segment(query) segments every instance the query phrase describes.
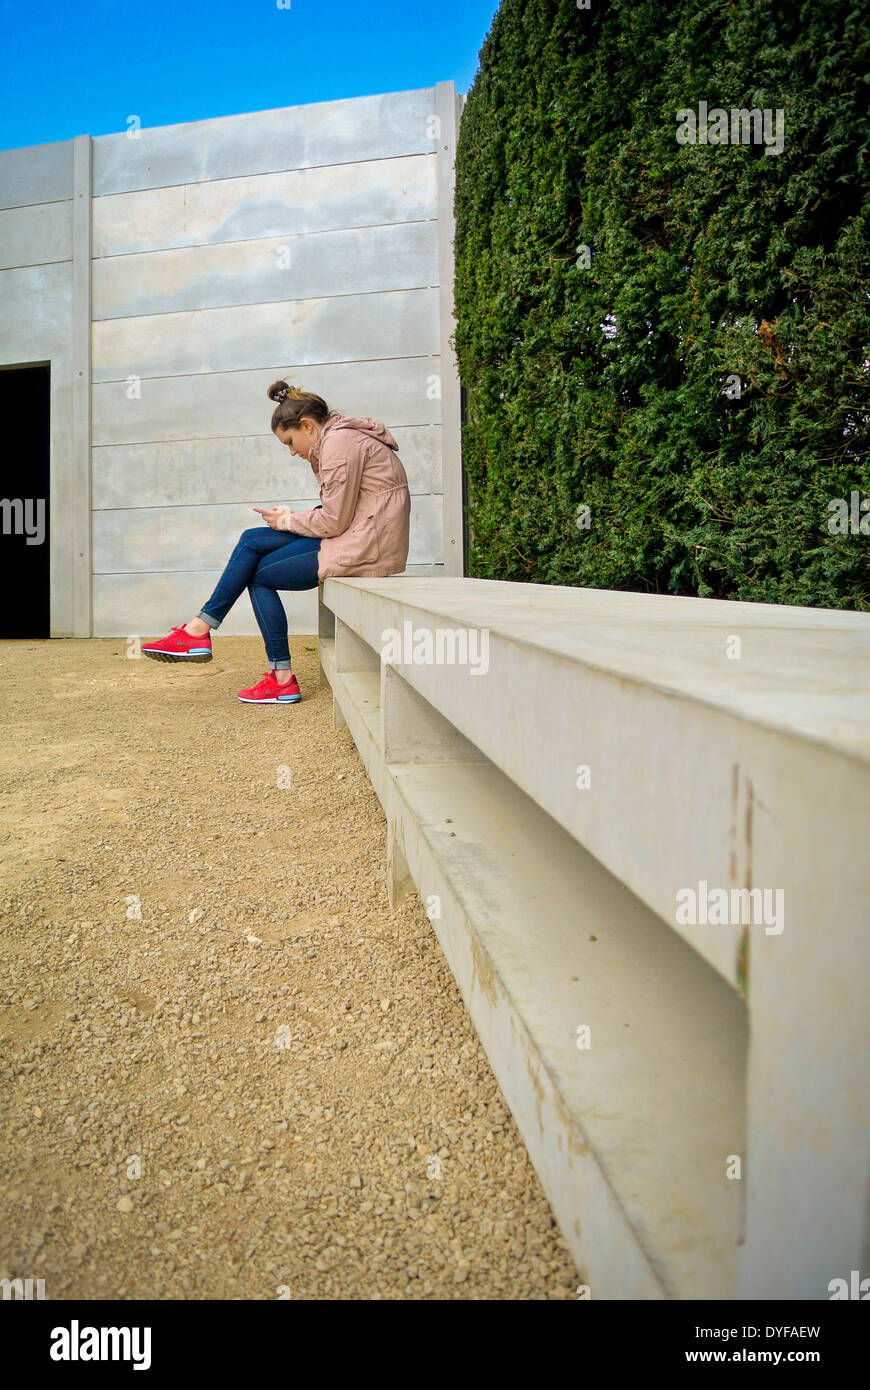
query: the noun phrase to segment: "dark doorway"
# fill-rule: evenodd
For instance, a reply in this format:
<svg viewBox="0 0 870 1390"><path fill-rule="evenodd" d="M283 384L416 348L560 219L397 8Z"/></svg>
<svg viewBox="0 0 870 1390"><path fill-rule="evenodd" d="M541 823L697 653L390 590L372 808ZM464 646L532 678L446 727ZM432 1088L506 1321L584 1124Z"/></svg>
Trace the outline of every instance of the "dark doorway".
<svg viewBox="0 0 870 1390"><path fill-rule="evenodd" d="M4 438L0 460L0 582L4 596L0 621L0 638L48 638L50 636L50 557L49 532L50 438L50 367L45 365L0 369L0 418L3 422Z"/></svg>

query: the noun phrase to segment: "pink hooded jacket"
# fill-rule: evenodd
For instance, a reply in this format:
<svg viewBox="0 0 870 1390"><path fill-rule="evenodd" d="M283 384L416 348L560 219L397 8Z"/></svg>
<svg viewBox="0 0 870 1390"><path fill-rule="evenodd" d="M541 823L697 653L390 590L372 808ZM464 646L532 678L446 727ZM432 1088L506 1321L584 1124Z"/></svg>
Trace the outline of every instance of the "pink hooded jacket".
<svg viewBox="0 0 870 1390"><path fill-rule="evenodd" d="M404 571L409 549L410 497L406 472L396 453L397 443L390 431L379 421L369 417L347 417L336 411L328 417L319 440L313 445L309 461L320 486L321 507L303 512L286 511L281 528L301 535L323 538L319 553L318 579L343 576L387 576Z"/></svg>

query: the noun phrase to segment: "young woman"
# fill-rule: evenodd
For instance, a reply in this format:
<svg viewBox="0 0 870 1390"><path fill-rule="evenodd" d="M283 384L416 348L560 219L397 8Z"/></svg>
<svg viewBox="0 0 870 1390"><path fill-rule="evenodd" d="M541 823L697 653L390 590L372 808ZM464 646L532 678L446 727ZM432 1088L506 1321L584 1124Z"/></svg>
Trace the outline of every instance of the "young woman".
<svg viewBox="0 0 870 1390"><path fill-rule="evenodd" d="M309 461L320 488L321 503L312 510L297 513L285 507L256 508L266 523L243 532L211 597L195 617L157 642L142 644L142 654L161 661L207 661L212 659L211 630L217 628L244 589L248 589L255 617L262 634L270 667L258 684L237 694L243 702L294 704L302 697L291 667L286 612L277 590L309 590L328 576L388 576L405 570L409 545L410 497L405 470L396 453L397 441L380 420L350 417L330 409L320 396L278 380L266 393L276 404L270 427L282 445Z"/></svg>

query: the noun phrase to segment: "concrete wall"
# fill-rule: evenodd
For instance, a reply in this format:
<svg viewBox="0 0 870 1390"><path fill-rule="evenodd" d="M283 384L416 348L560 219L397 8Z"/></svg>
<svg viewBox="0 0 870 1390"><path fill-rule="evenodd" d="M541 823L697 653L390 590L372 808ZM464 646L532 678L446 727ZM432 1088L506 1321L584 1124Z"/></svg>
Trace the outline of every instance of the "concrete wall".
<svg viewBox="0 0 870 1390"><path fill-rule="evenodd" d="M252 506L279 502L300 509L317 503L316 485L308 463L291 458L270 433L266 385L279 376L318 392L344 413L379 416L395 432L413 498L409 572L462 572L458 381L448 335L452 332L453 159L459 102L451 82L437 87L122 133L0 155L0 292L4 309L3 362L51 361L53 373L52 630L57 635L153 635L188 617L205 601L240 530L261 523ZM317 593L285 597L293 631L314 631ZM224 624L224 633L257 632L246 595ZM75 216L77 192L86 200L87 217Z"/></svg>

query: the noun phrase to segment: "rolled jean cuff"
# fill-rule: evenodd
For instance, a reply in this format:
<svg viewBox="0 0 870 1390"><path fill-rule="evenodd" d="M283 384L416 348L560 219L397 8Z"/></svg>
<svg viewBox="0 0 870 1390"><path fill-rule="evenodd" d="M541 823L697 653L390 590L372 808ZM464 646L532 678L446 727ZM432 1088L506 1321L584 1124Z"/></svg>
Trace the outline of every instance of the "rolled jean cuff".
<svg viewBox="0 0 870 1390"><path fill-rule="evenodd" d="M202 610L197 613L197 618L207 624L210 628L215 629L220 625L220 620L214 618Z"/></svg>
<svg viewBox="0 0 870 1390"><path fill-rule="evenodd" d="M286 659L281 659L270 662L273 670L292 670L291 661L289 657Z"/></svg>

